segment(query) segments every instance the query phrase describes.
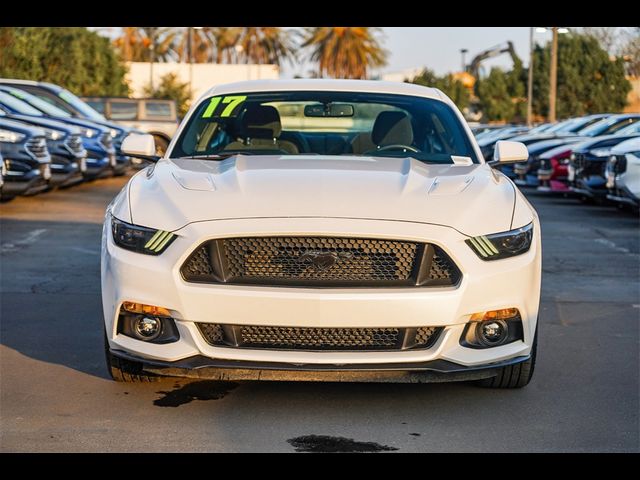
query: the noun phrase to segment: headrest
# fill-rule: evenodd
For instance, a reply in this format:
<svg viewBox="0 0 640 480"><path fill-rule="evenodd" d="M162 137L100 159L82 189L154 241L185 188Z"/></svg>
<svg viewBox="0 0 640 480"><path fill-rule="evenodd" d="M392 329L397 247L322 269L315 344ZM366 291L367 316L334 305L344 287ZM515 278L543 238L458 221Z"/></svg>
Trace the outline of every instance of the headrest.
<svg viewBox="0 0 640 480"><path fill-rule="evenodd" d="M253 138L267 138L271 139L279 137L282 129L280 117L276 108L272 106L267 106L254 104L247 107L242 120L243 128L245 136Z"/></svg>
<svg viewBox="0 0 640 480"><path fill-rule="evenodd" d="M388 111L379 113L373 126L372 135L372 141L378 146L383 146L396 144L405 145L411 145L414 139L413 130L410 119L404 112L392 111Z"/></svg>

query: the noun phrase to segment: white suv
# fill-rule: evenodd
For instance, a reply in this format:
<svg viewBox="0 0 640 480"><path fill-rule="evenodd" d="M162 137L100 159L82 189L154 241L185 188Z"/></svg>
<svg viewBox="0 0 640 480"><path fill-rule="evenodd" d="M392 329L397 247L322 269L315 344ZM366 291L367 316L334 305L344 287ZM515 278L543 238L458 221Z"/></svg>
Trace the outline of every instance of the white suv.
<svg viewBox="0 0 640 480"><path fill-rule="evenodd" d="M508 389L527 385L534 369L541 274L540 225L535 211L510 180L487 164L460 112L439 90L409 84L373 81L293 80L244 82L214 87L193 105L161 160L135 175L108 207L102 241L102 285L107 357L112 378L122 381L149 380L160 374L217 379L395 381L479 380L483 385ZM131 135L122 146L129 155L155 160L153 139L147 135ZM528 158L525 145L498 141L494 161L515 162Z"/></svg>

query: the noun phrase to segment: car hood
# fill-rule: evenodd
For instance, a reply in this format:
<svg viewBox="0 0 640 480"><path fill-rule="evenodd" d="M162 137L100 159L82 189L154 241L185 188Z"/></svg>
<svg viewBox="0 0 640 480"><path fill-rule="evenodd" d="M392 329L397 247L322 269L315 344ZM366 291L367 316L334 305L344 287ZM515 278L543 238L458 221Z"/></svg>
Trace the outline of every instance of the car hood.
<svg viewBox="0 0 640 480"><path fill-rule="evenodd" d="M192 222L223 219L285 217L324 217L405 221L449 226L467 235L477 235L510 230L516 195L514 186L507 178L486 165L435 165L408 158L306 156L254 156L236 155L221 161L189 159L165 160L140 172L130 180L128 195L132 223L170 231L176 230Z"/></svg>
<svg viewBox="0 0 640 480"><path fill-rule="evenodd" d="M68 134L80 134L80 129L76 127L48 117L39 117L20 114L12 114L9 118L41 127L56 129L63 131Z"/></svg>
<svg viewBox="0 0 640 480"><path fill-rule="evenodd" d="M45 132L41 128L18 121L12 120L5 116L0 116L0 129L4 129L33 136L44 136Z"/></svg>

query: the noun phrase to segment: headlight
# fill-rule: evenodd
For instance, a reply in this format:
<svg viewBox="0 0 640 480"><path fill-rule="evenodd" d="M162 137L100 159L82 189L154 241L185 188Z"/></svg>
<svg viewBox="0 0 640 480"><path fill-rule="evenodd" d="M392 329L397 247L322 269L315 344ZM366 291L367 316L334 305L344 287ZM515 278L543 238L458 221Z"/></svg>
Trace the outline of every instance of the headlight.
<svg viewBox="0 0 640 480"><path fill-rule="evenodd" d="M597 149L593 149L590 153L595 156L598 157L604 157L609 156L611 152L611 148L598 148Z"/></svg>
<svg viewBox="0 0 640 480"><path fill-rule="evenodd" d="M66 132L54 129L44 128L45 133L45 137L50 140L58 140L64 138Z"/></svg>
<svg viewBox="0 0 640 480"><path fill-rule="evenodd" d="M119 132L119 131L113 128L110 128L110 134L112 138L116 138L118 136Z"/></svg>
<svg viewBox="0 0 640 480"><path fill-rule="evenodd" d="M482 260L494 260L511 257L525 253L529 250L533 236L533 223L524 227L511 231L487 235L473 237L465 241Z"/></svg>
<svg viewBox="0 0 640 480"><path fill-rule="evenodd" d="M82 136L89 138L92 138L97 135L98 131L93 129L89 128L80 127L80 129Z"/></svg>
<svg viewBox="0 0 640 480"><path fill-rule="evenodd" d="M129 224L118 219L112 216L111 224L113 237L114 241L119 247L139 253L153 255L157 255L163 252L175 239L176 235L170 232Z"/></svg>
<svg viewBox="0 0 640 480"><path fill-rule="evenodd" d="M20 133L7 130L0 129L0 142L13 143L17 143L21 141L25 138L25 135Z"/></svg>

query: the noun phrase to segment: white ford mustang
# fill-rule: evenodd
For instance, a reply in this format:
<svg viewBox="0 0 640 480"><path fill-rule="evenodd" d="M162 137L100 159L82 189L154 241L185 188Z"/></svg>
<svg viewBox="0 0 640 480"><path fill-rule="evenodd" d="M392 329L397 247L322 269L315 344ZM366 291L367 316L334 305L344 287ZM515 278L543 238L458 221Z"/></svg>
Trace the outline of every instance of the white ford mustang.
<svg viewBox="0 0 640 480"><path fill-rule="evenodd" d="M107 361L114 380L147 381L162 374L217 379L281 379L415 382L472 380L489 387L516 388L528 384L534 370L541 275L540 225L535 211L509 179L487 164L461 114L450 99L437 90L414 85L373 81L294 80L245 82L216 86L193 105L161 160L156 157L152 136L132 135L122 145L127 154L156 162L131 178L107 209L102 242L102 290ZM498 141L494 162L517 162L527 158L525 145Z"/></svg>

